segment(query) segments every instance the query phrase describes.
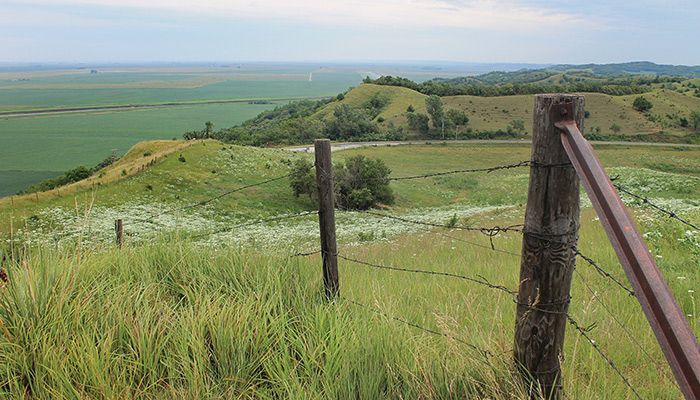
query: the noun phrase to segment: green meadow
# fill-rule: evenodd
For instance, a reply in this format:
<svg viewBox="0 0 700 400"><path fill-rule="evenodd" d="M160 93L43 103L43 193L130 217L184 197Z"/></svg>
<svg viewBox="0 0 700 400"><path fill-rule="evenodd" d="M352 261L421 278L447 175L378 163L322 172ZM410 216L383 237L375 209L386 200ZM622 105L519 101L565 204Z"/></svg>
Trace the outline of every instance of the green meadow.
<svg viewBox="0 0 700 400"><path fill-rule="evenodd" d="M239 223L315 209L309 198L294 198L285 179L235 193L197 208L181 208L225 191L286 174L290 160L311 155L208 142L156 142L140 144L115 165L88 181L46 193L0 200L0 222L7 241L11 227L16 263L8 263L9 284L0 290L0 392L18 398L341 398L455 398L526 399L526 389L515 373L511 358L515 305L505 293L461 280L374 269L340 259L341 299L330 304L324 300L319 256L290 257L293 253L318 249L318 223L314 215L241 227ZM336 213L340 255L383 265L446 272L476 277L517 289L521 238L516 232L494 237L495 252L486 236L472 232L415 226L361 213ZM573 279L571 313L644 398L677 399L680 394L637 301L580 259ZM527 167L484 174L458 174L392 183L398 202L381 212L427 222L446 223L455 215L461 225L500 226L522 222L528 177ZM696 222L700 217L700 148L596 145L603 164L621 183ZM700 235L626 198L653 254L696 334L700 332L696 296L700 279ZM528 144L434 144L430 145L380 146L334 152L336 161L359 154L384 160L396 176L507 164L530 158ZM635 396L582 336L568 327L562 364L564 391L569 398L627 399ZM626 279L601 226L583 194L579 247L618 279ZM126 243L120 251L113 246L113 219L124 218ZM394 317L434 330L433 335L398 321Z"/></svg>

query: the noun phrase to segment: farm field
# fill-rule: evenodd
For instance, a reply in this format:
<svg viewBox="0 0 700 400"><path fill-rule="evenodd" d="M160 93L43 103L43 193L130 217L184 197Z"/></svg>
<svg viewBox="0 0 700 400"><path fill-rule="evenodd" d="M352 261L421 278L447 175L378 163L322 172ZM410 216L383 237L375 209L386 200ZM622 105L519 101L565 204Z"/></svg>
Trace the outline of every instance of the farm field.
<svg viewBox="0 0 700 400"><path fill-rule="evenodd" d="M112 154L122 155L137 142L146 139L165 139L180 138L186 130L202 129L205 121L211 121L217 126L231 126L253 117L262 111L273 107L280 103L261 104L233 103L126 111L110 111L79 114L43 115L0 120L0 137L7 152L1 165L2 186L0 196L13 194L38 180L58 176L64 171L80 165L93 166Z"/></svg>
<svg viewBox="0 0 700 400"><path fill-rule="evenodd" d="M505 293L458 280L379 270L341 260L341 300L331 305L323 302L319 256L288 258L291 254L318 249L318 225L314 215L229 229L247 221L314 210L310 199L293 197L285 179L235 193L196 208L182 208L228 190L284 175L292 159L310 156L277 149L244 148L214 142L159 141L140 144L102 176L48 193L0 200L0 228L7 240L11 221L14 241L29 241L27 267L10 267L10 283L0 313L5 333L0 338L0 358L7 361L0 390L30 392L37 398L69 396L184 397L230 396L312 398L448 398L456 393L483 398L527 398L510 366L515 306ZM494 238L497 252L492 251L487 237L465 231L420 227L358 212L336 214L341 255L374 263L478 276L510 288L517 287L521 238L513 232ZM571 314L584 326L644 398L677 399L678 392L637 301L579 259L572 291ZM527 187L527 167L484 174L461 174L392 183L398 202L382 212L428 222L445 223L455 215L462 225L501 226L521 222ZM700 149L673 147L651 148L605 145L596 146L604 166L626 186L696 221L700 218ZM439 144L360 148L333 153L337 161L359 154L383 159L396 176L507 164L530 158L530 146L509 144ZM700 333L695 295L699 280L700 245L698 234L639 206L633 206L638 223L695 332ZM565 393L571 398L632 399L632 393L584 339L569 327L563 364ZM584 199L579 247L618 278L625 278L597 218ZM113 248L113 219L124 218L127 245L120 251ZM391 319L393 315L448 336L431 335ZM463 343L488 350L487 357ZM125 317L125 307L139 318ZM290 349L271 354L269 348Z"/></svg>
<svg viewBox="0 0 700 400"><path fill-rule="evenodd" d="M13 194L40 180L57 176L66 170L82 165L91 167L112 153L122 155L134 144L142 140L180 138L185 131L202 128L205 121L211 121L219 128L236 125L281 103L273 100L280 99L332 96L359 82L362 77L355 71L324 68L308 65L254 65L240 67L212 67L106 68L93 75L88 69L0 72L0 111L19 111L73 107L83 107L230 100L244 100L240 103L189 105L158 108L81 112L65 114L0 117L0 138L7 155L0 163L0 196ZM245 100L266 101L270 104L248 104Z"/></svg>

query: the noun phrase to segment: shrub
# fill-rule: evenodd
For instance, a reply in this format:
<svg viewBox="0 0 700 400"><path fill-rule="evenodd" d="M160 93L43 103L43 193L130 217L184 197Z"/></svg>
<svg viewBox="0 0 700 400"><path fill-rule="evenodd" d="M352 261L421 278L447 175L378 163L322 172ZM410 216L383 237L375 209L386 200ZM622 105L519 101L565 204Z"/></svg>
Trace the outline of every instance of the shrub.
<svg viewBox="0 0 700 400"><path fill-rule="evenodd" d="M289 179L292 191L295 197L298 197L303 194L308 194L312 199L315 195L316 189L315 178L313 170L313 164L306 158L296 160L292 166Z"/></svg>
<svg viewBox="0 0 700 400"><path fill-rule="evenodd" d="M408 124L411 129L416 130L425 135L429 130L429 119L428 115L421 113L407 113Z"/></svg>
<svg viewBox="0 0 700 400"><path fill-rule="evenodd" d="M650 110L653 106L653 104L643 96L636 97L633 103L633 108L638 111L641 112L646 112Z"/></svg>
<svg viewBox="0 0 700 400"><path fill-rule="evenodd" d="M334 164L335 202L336 207L344 209L357 209L364 210L380 204L394 204L394 195L389 183L388 177L391 172L381 159L370 159L363 156L357 156L348 159L345 164ZM290 176L290 186L294 195L298 197L304 193L314 200L317 201L315 177L312 163L306 159L299 159L293 164Z"/></svg>
<svg viewBox="0 0 700 400"><path fill-rule="evenodd" d="M374 205L374 197L372 193L369 188L365 188L354 190L349 193L347 200L347 208L359 210L366 210L370 208Z"/></svg>
<svg viewBox="0 0 700 400"><path fill-rule="evenodd" d="M696 131L700 132L700 112L696 111L693 111L690 115L690 126Z"/></svg>
<svg viewBox="0 0 700 400"><path fill-rule="evenodd" d="M360 155L348 159L345 164L334 168L336 172L336 178L335 182L337 191L336 206L341 208L356 209L366 209L379 204L394 204L394 195L388 180L391 171L382 160L365 158L367 157ZM372 199L366 201L368 193Z"/></svg>
<svg viewBox="0 0 700 400"><path fill-rule="evenodd" d="M459 126L463 126L468 124L469 118L465 112L461 110L451 109L447 111L447 117L454 125Z"/></svg>
<svg viewBox="0 0 700 400"><path fill-rule="evenodd" d="M522 134L526 132L525 124L523 120L519 119L515 120L512 120L507 127L506 131L509 133L513 133Z"/></svg>
<svg viewBox="0 0 700 400"><path fill-rule="evenodd" d="M370 116L365 109L354 108L346 104L341 104L334 109L334 120L330 122L325 126L325 130L328 137L334 140L341 139L357 139L370 136L376 132L376 126L372 121Z"/></svg>
<svg viewBox="0 0 700 400"><path fill-rule="evenodd" d="M185 163L186 161L185 157L181 154L180 154L178 158L179 161Z"/></svg>

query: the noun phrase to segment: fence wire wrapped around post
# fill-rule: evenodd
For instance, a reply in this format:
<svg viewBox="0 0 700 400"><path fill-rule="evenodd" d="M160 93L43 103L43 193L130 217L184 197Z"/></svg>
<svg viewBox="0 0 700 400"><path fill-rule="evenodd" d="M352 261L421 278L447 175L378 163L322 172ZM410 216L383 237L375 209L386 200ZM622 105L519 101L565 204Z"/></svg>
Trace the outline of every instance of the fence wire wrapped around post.
<svg viewBox="0 0 700 400"><path fill-rule="evenodd" d="M516 364L527 381L531 381L532 395L543 393L547 398L560 399L562 394L561 385L561 367L560 363L564 340L572 277L575 265L576 255L573 249L577 241L579 222L579 180L573 168L537 168L536 165L568 164L569 160L559 138L559 133L552 123L559 119L557 104L564 102L574 102L577 120L583 121L583 97L563 95L537 95L535 101L532 152L528 197L523 234L520 281L517 299L514 356ZM538 308L528 307L532 304L539 304Z"/></svg>

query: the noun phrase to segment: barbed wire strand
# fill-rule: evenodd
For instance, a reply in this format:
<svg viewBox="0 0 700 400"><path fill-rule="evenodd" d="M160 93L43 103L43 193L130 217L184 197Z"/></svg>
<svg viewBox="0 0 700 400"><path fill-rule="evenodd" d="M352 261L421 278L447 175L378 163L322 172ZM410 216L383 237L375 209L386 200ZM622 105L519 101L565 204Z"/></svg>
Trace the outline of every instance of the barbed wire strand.
<svg viewBox="0 0 700 400"><path fill-rule="evenodd" d="M419 175L414 175L398 177L391 177L385 178L389 181L407 180L428 178L463 173L473 173L482 172L489 173L497 171L525 167L548 167L552 168L559 167L571 166L571 163L557 164L544 164L529 160L523 160L515 163L482 168L464 169L431 173Z"/></svg>
<svg viewBox="0 0 700 400"><path fill-rule="evenodd" d="M154 213L146 217L133 219L130 221L135 222L145 222L154 224L154 219L163 216L191 209L196 207L200 207L235 193L251 188L264 185L273 182L289 177L292 174L284 174L286 175L279 176L255 183L249 184L225 191L214 196L201 201L195 202L195 203L160 212Z"/></svg>
<svg viewBox="0 0 700 400"><path fill-rule="evenodd" d="M437 234L444 237L449 238L453 240L471 245L477 247L497 252L510 255L519 258L521 257L521 254L509 251L496 248L493 246L493 242L491 239L491 246L486 245L474 242L461 238L449 235L442 232L434 232Z"/></svg>
<svg viewBox="0 0 700 400"><path fill-rule="evenodd" d="M368 210L361 213L412 224L426 226L450 229L455 229L459 230L480 232L488 236L495 236L500 233L509 231L522 232L522 224L513 225L502 227L498 226L486 227L477 227L452 224L451 225L432 222L420 221L398 216Z"/></svg>
<svg viewBox="0 0 700 400"><path fill-rule="evenodd" d="M637 399L642 400L642 398L626 376L621 371L614 362L588 334L591 329L584 328L572 317L567 312L566 317L569 323L578 331L581 336L583 336L596 351L606 362L615 373L620 377L623 382L632 392Z"/></svg>
<svg viewBox="0 0 700 400"><path fill-rule="evenodd" d="M389 315L381 311L374 307L356 301L343 296L341 298L353 305L364 308L371 312L389 319L397 321L427 333L444 337L462 344L478 352L483 356L487 358L491 356L490 352L464 340L458 338L448 334L424 327L415 323L395 316Z"/></svg>
<svg viewBox="0 0 700 400"><path fill-rule="evenodd" d="M685 219L681 217L674 211L668 210L654 203L648 198L644 196L634 193L630 191L623 186L619 184L613 184L617 190L642 202L642 204L646 205L666 215L670 218L674 219L696 230L700 230L700 226Z"/></svg>
<svg viewBox="0 0 700 400"><path fill-rule="evenodd" d="M341 254L337 254L338 258L358 264L374 268L413 273L450 277L464 280L491 288L503 290L512 295L517 293L517 292L507 288L505 286L492 284L483 277L478 275L479 279L463 275L440 271L435 271L388 266L379 264L371 263L345 256Z"/></svg>
<svg viewBox="0 0 700 400"><path fill-rule="evenodd" d="M298 218L310 215L317 214L317 211L305 211L300 213L271 217L269 218L257 219L247 222L242 223L228 227L222 229L198 234L189 236L194 239L213 235L228 232L234 230L238 228L271 222L275 222L283 220Z"/></svg>
<svg viewBox="0 0 700 400"><path fill-rule="evenodd" d="M632 333L628 327L621 321L609 307L607 303L600 297L581 273L574 269L574 273L579 277L584 286L591 294L593 299L599 303L607 314L611 317L616 324L621 327L629 339L644 355L648 359L652 365L656 365L659 369L663 370L664 375L677 387L679 387L674 379L669 377L668 373L646 350Z"/></svg>
<svg viewBox="0 0 700 400"><path fill-rule="evenodd" d="M584 260L590 265L601 275L607 278L612 281L618 286L627 292L631 296L635 296L634 291L625 285L618 279L610 273L601 267L598 262L597 262L590 257L581 253L579 249L575 247L573 247L575 254Z"/></svg>

